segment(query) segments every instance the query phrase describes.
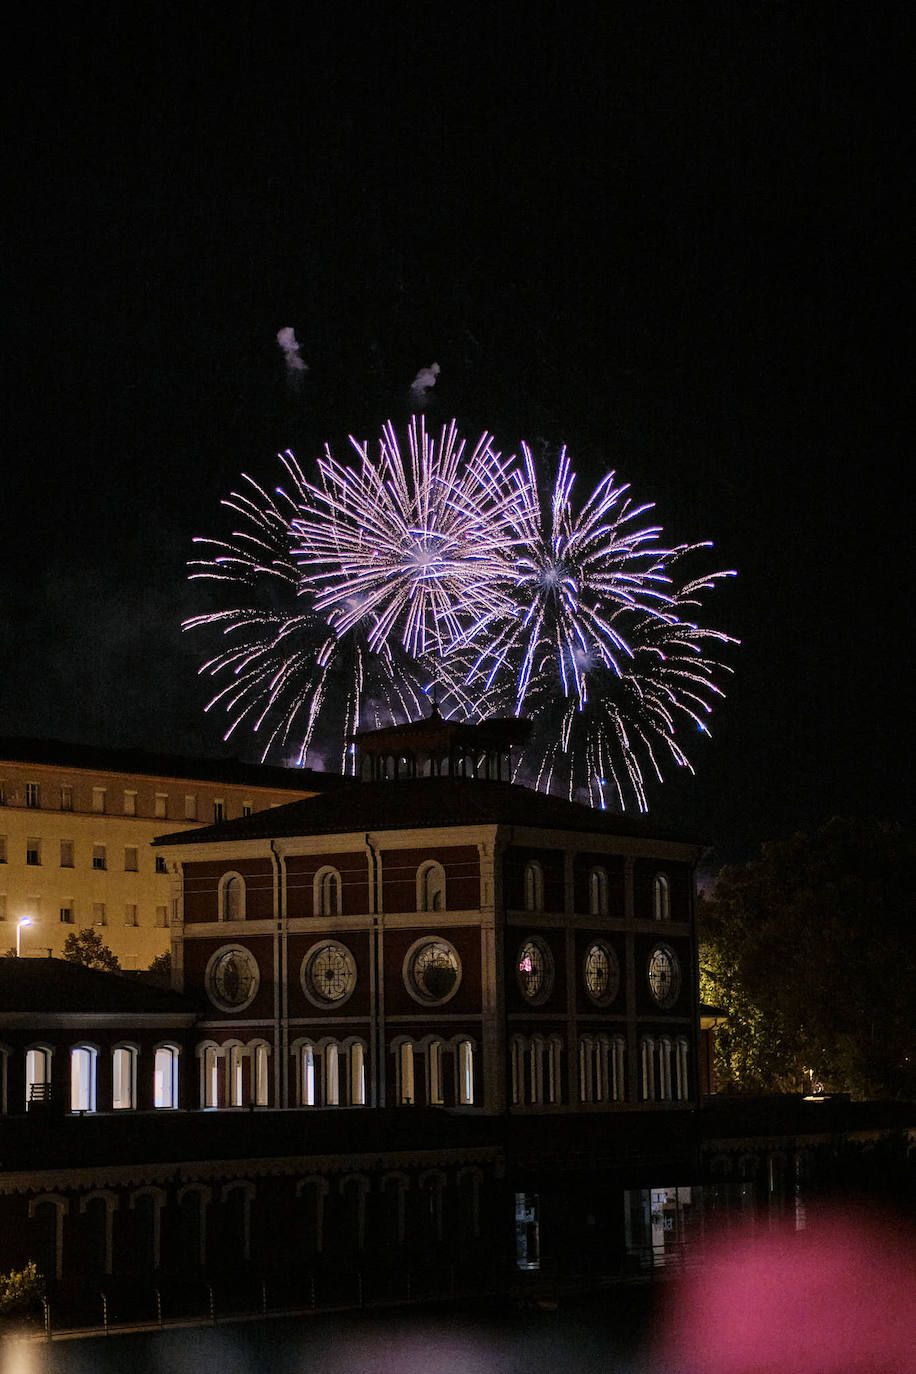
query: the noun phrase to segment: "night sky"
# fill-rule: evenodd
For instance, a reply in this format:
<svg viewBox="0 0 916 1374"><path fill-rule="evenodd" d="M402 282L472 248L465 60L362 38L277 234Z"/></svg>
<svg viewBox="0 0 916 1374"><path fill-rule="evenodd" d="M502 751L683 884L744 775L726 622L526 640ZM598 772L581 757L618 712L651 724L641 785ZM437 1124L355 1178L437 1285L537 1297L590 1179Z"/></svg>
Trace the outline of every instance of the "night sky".
<svg viewBox="0 0 916 1374"><path fill-rule="evenodd" d="M104 22L37 13L9 56L12 120L4 260L10 420L3 481L0 733L258 758L249 735L223 745L224 716L202 715L210 684L196 670L215 642L180 632L181 620L207 607L200 586L185 580L192 536L230 532L221 503L245 470L269 485L279 476L275 453L290 446L304 463L327 442L343 458L349 433L372 439L385 419L406 420L412 377L435 360L442 369L426 415L434 427L454 414L469 438L488 428L505 454L527 441L570 450L583 487L613 467L677 541L713 539L710 567L736 567L741 575L710 598L709 621L740 638L727 698L712 720L713 740L691 745L696 777L683 776L654 795L653 818L700 833L718 861L750 857L762 843L840 813L911 817L911 538L900 420L910 329L906 184L908 6L776 3L694 6L670 3L516 6L378 6L370 19L351 9L334 22L315 7L253 6L247 21L220 10L177 26L156 7L96 7ZM291 389L275 333L293 326L310 371Z"/></svg>

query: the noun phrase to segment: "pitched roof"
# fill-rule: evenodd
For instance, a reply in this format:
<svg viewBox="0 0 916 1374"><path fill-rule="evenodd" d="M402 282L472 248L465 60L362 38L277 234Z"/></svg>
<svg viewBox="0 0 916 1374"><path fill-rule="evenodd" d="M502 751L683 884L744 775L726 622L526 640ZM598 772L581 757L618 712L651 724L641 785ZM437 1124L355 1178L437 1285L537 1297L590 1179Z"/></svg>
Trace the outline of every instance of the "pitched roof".
<svg viewBox="0 0 916 1374"><path fill-rule="evenodd" d="M234 821L156 837L154 844L202 844L310 835L497 824L673 841L699 845L695 837L652 828L644 817L634 818L592 808L511 783L447 777L433 777L364 783L266 810Z"/></svg>
<svg viewBox="0 0 916 1374"><path fill-rule="evenodd" d="M7 761L161 777L170 777L300 791L324 791L347 784L350 780L334 773L319 772L305 768L290 768L246 763L238 759L197 758L149 752L139 749L90 745L52 739L0 737L0 758Z"/></svg>
<svg viewBox="0 0 916 1374"><path fill-rule="evenodd" d="M62 959L0 957L0 1019L7 1013L81 1013L90 1018L94 1014L155 1014L194 1013L197 1007L190 999L169 989L160 988L136 978L91 968Z"/></svg>

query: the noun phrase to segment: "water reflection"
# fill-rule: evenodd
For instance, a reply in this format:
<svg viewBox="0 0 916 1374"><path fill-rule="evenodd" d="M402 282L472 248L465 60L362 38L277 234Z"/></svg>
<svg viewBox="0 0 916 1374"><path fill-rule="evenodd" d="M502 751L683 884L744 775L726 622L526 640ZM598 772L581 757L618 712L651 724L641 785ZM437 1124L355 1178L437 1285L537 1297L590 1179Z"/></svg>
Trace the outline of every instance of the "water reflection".
<svg viewBox="0 0 916 1374"><path fill-rule="evenodd" d="M0 1374L167 1374L517 1374L642 1374L648 1367L642 1353L654 1296L647 1287L638 1287L562 1303L556 1312L532 1308L485 1312L474 1310L328 1315L137 1335L125 1335L2 1348Z"/></svg>

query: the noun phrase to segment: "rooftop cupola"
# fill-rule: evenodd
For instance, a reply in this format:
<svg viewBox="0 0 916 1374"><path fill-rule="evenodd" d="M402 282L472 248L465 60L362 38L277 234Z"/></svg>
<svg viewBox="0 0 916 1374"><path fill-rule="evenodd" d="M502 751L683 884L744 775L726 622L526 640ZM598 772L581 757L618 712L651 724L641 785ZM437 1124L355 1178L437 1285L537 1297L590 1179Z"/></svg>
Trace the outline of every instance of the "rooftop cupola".
<svg viewBox="0 0 916 1374"><path fill-rule="evenodd" d="M434 776L471 778L510 782L512 770L511 748L526 741L531 729L531 721L512 717L496 717L474 723L443 718L434 700L429 716L421 720L370 731L359 731L351 738L356 745L358 775L362 781L394 780Z"/></svg>

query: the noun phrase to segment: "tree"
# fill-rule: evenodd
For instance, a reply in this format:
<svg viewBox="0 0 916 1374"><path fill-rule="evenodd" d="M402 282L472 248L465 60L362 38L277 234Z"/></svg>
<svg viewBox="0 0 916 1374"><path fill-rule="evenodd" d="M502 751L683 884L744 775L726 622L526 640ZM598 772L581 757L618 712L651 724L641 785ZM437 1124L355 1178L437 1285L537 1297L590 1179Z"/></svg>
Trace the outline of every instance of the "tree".
<svg viewBox="0 0 916 1374"><path fill-rule="evenodd" d="M154 957L148 968L138 975L142 981L158 986L167 988L171 987L171 953L167 951Z"/></svg>
<svg viewBox="0 0 916 1374"><path fill-rule="evenodd" d="M911 913L915 842L900 826L835 818L814 833L763 846L761 860L721 870L712 894L698 903L702 999L728 1013L728 1024L717 1032L716 1069L725 1091L796 1091L814 1081L858 1096L916 1096L916 1053L913 1008L916 985L916 930Z"/></svg>
<svg viewBox="0 0 916 1374"><path fill-rule="evenodd" d="M121 968L118 958L102 940L97 932L89 928L68 934L63 947L63 956L66 960L89 967L117 973Z"/></svg>

